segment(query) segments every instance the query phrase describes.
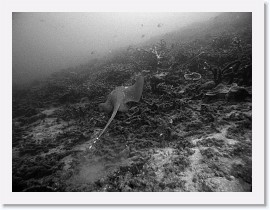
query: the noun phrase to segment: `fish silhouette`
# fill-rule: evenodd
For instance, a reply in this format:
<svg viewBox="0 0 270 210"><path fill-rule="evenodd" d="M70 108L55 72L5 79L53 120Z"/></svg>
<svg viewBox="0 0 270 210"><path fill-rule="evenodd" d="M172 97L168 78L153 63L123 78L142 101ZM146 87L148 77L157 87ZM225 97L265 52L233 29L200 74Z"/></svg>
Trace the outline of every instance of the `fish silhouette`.
<svg viewBox="0 0 270 210"><path fill-rule="evenodd" d="M129 111L127 106L126 103L131 101L135 102L139 102L140 99L142 94L144 82L144 78L142 75L138 75L140 76L137 76L135 84L131 86L125 86L117 87L109 94L105 103L103 103L99 104L99 109L100 111L104 111L107 113L111 113L109 112L113 111L111 116L108 122L105 127L102 131L98 136L97 138L100 138L101 136L106 130L114 118L118 111L123 112Z"/></svg>

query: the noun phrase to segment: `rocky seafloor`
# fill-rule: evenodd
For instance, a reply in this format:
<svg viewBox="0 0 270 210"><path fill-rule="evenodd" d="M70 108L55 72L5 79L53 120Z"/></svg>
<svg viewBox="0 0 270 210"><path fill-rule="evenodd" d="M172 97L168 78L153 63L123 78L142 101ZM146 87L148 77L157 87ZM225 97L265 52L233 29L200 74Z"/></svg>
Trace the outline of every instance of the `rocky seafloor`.
<svg viewBox="0 0 270 210"><path fill-rule="evenodd" d="M13 191L19 191L252 191L252 163L251 159L252 137L251 127L252 121L251 111L252 105L250 97L240 101L224 99L216 100L191 99L187 96L204 85L198 82L180 88L171 88L169 92L153 94L147 79L141 102L130 104L130 110L126 113L118 113L104 136L94 144L93 137L97 131L104 127L109 117L98 111L96 107L103 95L95 100L87 100L83 97L83 102L61 105L53 105L42 108L30 108L24 116L13 118Z"/></svg>

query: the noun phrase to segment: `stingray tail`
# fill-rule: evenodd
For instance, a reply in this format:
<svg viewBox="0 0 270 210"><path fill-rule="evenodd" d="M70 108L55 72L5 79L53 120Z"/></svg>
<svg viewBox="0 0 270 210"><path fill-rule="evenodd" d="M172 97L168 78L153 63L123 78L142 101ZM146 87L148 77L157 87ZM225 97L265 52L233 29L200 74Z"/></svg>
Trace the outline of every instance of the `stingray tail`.
<svg viewBox="0 0 270 210"><path fill-rule="evenodd" d="M121 103L117 104L116 108L115 106L113 112L110 119L109 120L105 127L99 135L98 138L100 138L104 132L105 132L107 128L110 124L114 118L120 106L120 104Z"/></svg>

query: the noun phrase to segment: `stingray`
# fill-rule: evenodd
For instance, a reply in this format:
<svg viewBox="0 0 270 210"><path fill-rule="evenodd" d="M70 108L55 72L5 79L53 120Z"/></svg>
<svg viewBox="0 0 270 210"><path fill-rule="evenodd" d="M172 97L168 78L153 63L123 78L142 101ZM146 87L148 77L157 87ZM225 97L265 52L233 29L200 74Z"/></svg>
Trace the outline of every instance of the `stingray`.
<svg viewBox="0 0 270 210"><path fill-rule="evenodd" d="M109 114L111 112L113 113L112 114L104 129L102 131L98 136L97 138L100 138L103 133L104 133L116 115L118 111L123 112L129 111L127 106L126 103L131 101L135 102L139 102L140 99L142 94L144 81L144 77L142 75L138 75L140 76L137 76L135 84L131 86L126 86L117 87L109 94L105 103L103 103L99 104L99 109L100 111L104 111Z"/></svg>

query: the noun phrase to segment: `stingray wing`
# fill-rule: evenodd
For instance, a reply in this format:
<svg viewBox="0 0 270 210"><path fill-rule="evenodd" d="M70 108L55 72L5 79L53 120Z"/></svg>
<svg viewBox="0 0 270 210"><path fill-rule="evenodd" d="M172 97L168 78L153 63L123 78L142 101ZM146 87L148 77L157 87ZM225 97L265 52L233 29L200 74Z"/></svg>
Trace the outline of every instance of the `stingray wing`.
<svg viewBox="0 0 270 210"><path fill-rule="evenodd" d="M139 76L138 78L137 76L136 83L134 85L126 87L124 87L123 91L125 95L124 99L124 103L126 103L130 101L139 102L140 99L142 94L144 82L144 78L143 76Z"/></svg>

